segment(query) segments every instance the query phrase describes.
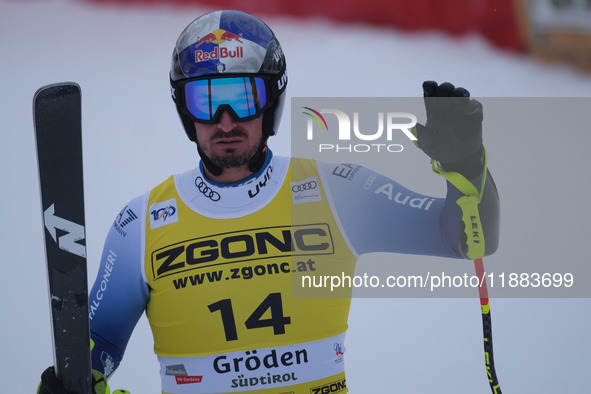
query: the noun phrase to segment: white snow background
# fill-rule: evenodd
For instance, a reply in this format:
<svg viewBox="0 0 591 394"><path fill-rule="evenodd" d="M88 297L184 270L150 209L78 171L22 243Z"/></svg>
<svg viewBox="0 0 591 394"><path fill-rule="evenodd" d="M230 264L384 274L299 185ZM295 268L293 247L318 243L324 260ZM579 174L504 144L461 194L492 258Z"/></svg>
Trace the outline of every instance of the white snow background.
<svg viewBox="0 0 591 394"><path fill-rule="evenodd" d="M169 94L168 71L172 48L181 29L207 9L196 7L99 5L69 0L0 1L0 185L2 265L0 359L3 393L34 393L42 371L53 362L52 356L38 178L32 117L32 99L37 88L53 82L74 81L82 86L87 250L91 285L97 272L103 241L112 221L127 201L165 179L169 174L186 170L197 163L197 153L184 134ZM586 97L591 91L591 78L568 67L543 65L528 57L499 51L477 36L454 38L438 32L406 33L387 28L335 24L321 18L309 20L262 16L278 35L288 59L290 96L420 96L422 80L450 81L467 88L476 96L521 97ZM352 393L489 393L482 349L480 303L475 299L353 299L347 343L347 383ZM501 243L498 253L484 260L487 268L504 259L559 259L564 255L588 265L589 217L587 160L591 137L588 122L576 130L556 130L552 136L536 134L536 130L519 130L517 136L504 130L485 130L485 136L491 165L502 201ZM504 393L589 393L588 372L591 366L591 303L589 299L495 299L491 301L497 373ZM121 367L111 380L111 388L126 388L134 394L160 393L158 370L147 320L143 316L131 340ZM432 175L425 155L425 169L395 168L390 175L418 191L440 190L442 180ZM289 154L289 109L287 105L281 132L269 142L277 154ZM516 153L511 144L517 140L528 148ZM540 155L541 145L553 154Z"/></svg>

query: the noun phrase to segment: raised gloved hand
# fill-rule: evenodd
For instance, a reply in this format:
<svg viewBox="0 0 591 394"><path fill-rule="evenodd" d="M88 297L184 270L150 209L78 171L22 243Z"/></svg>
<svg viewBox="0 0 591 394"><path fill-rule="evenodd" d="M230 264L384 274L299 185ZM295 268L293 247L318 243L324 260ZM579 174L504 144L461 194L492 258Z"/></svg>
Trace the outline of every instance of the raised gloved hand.
<svg viewBox="0 0 591 394"><path fill-rule="evenodd" d="M37 394L77 394L64 389L61 383L55 375L55 371L53 365L44 371L41 376L41 382L38 387ZM94 394L110 394L110 390L107 383L107 380L103 374L98 371L94 370L92 372L92 389ZM129 392L125 390L117 390L112 394L129 394Z"/></svg>
<svg viewBox="0 0 591 394"><path fill-rule="evenodd" d="M430 157L440 163L444 170L458 172L470 179L480 174L483 168L482 155L483 157L482 134L483 110L481 103L474 99L470 98L470 93L465 89L446 82L439 85L434 81L424 81L423 86L424 99L426 110L427 120L425 125L416 124L418 142L419 147Z"/></svg>

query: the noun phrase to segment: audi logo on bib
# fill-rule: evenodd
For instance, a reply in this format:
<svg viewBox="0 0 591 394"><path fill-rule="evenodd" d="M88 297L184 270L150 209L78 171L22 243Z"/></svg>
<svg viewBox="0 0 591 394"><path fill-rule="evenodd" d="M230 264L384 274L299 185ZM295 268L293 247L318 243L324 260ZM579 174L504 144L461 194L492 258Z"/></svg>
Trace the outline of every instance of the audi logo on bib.
<svg viewBox="0 0 591 394"><path fill-rule="evenodd" d="M318 186L316 181L312 180L307 182L296 184L292 186L292 191L294 192L298 192L315 189Z"/></svg>
<svg viewBox="0 0 591 394"><path fill-rule="evenodd" d="M221 197L219 193L212 189L206 184L201 176L198 176L195 180L195 184L198 190L206 197L215 202L219 201Z"/></svg>
<svg viewBox="0 0 591 394"><path fill-rule="evenodd" d="M290 183L291 188L292 200L294 204L306 203L308 202L319 201L322 199L320 190L321 188L315 175L309 178Z"/></svg>

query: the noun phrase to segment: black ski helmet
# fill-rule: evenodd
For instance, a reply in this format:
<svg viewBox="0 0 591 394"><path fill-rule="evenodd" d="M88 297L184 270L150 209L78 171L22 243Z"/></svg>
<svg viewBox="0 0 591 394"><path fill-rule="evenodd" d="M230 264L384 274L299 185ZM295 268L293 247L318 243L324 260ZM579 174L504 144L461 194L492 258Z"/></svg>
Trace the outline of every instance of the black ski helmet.
<svg viewBox="0 0 591 394"><path fill-rule="evenodd" d="M230 75L231 74L262 76L266 78L267 96L271 105L264 113L263 124L263 144L268 137L277 134L284 103L287 80L285 56L277 39L271 29L257 17L241 11L231 10L220 10L208 13L197 18L186 27L179 37L173 52L170 74L171 94L188 138L192 141L196 141L195 126L186 109L182 86L184 81L201 77Z"/></svg>

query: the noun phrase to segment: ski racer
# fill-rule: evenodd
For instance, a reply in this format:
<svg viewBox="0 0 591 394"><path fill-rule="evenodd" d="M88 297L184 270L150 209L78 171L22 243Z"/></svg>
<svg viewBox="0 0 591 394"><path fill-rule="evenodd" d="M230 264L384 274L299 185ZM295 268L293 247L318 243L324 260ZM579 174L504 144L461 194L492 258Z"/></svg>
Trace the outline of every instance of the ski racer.
<svg viewBox="0 0 591 394"><path fill-rule="evenodd" d="M188 138L195 143L201 160L197 168L175 175L127 204L117 215L107 237L98 276L89 295L93 368L99 378L96 393L105 392L104 376L108 378L119 365L138 319L145 311L154 337L154 350L159 361L163 394L248 392L260 394L346 392L344 343L351 295L346 288L344 297L292 297L293 279L302 273L325 275L333 271L352 276L358 255L373 252L409 253L457 258L475 258L492 253L497 249L499 226L499 198L486 164L486 155L482 142L482 107L465 89L429 81L423 84L424 97L431 99L455 97L459 100L426 100L427 125L417 125L418 146L437 163L438 171L448 179L445 199L420 195L369 169L357 165L324 163L313 160L274 156L267 142L278 130L286 94L286 59L272 30L258 18L240 11L225 10L208 13L189 24L179 37L173 53L170 75L172 97ZM42 377L39 393L64 393L50 369ZM477 218L477 228L464 220ZM409 201L430 201L420 206Z"/></svg>

